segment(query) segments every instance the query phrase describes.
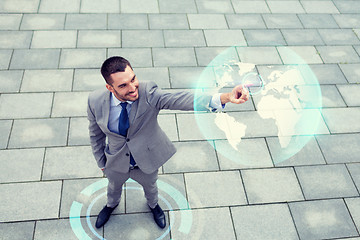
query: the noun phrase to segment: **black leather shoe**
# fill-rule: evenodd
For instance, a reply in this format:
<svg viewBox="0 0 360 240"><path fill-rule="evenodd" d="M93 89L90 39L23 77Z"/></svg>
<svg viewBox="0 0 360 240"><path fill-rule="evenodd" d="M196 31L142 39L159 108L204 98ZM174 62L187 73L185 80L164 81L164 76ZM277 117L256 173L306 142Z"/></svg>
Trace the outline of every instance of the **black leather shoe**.
<svg viewBox="0 0 360 240"><path fill-rule="evenodd" d="M97 228L101 228L109 219L113 211L118 205L114 206L116 207L111 208L106 206L102 209L98 215L95 226Z"/></svg>
<svg viewBox="0 0 360 240"><path fill-rule="evenodd" d="M157 204L155 208L150 208L152 213L153 213L154 219L157 224L160 228L165 228L166 224L165 215L163 211L159 205Z"/></svg>

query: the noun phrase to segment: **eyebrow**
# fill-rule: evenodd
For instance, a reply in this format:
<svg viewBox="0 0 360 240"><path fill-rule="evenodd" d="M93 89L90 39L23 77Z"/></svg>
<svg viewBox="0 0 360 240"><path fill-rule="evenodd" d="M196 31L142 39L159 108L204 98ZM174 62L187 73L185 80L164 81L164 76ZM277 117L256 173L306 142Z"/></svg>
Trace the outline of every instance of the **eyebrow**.
<svg viewBox="0 0 360 240"><path fill-rule="evenodd" d="M118 85L118 87L125 86L127 84L125 83L123 84ZM136 75L134 75L132 79L131 80L131 81L135 79L136 77Z"/></svg>

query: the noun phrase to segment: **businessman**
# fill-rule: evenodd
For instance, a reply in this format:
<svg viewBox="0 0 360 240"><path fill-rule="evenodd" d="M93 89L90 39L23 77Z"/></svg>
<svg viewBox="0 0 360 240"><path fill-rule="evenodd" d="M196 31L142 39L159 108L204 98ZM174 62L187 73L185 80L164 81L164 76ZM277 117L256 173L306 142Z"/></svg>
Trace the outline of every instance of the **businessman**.
<svg viewBox="0 0 360 240"><path fill-rule="evenodd" d="M93 154L99 167L105 174L109 181L107 189L107 203L98 215L95 226L100 229L108 220L112 212L119 204L122 191L122 186L130 177L142 185L148 205L158 226L163 229L166 225L165 215L158 203L158 189L156 183L158 176L158 168L171 158L176 151L175 147L158 125L157 117L161 109L186 110L194 110L194 102L197 110L205 110L221 108L228 102L239 104L246 102L249 97L248 91L240 85L235 87L231 92L209 96L205 95L194 99L194 94L187 92L168 93L159 89L155 83L151 82L139 81L132 68L130 63L124 58L116 56L106 60L101 67L101 73L106 82L106 89L94 91L89 96L87 109L89 124L89 133Z"/></svg>

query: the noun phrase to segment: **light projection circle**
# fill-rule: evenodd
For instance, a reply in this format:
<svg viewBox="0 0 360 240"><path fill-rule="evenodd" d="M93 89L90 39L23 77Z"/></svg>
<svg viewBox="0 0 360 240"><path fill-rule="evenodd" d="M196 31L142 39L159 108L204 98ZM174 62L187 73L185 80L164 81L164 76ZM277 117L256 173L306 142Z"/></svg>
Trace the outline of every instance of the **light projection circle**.
<svg viewBox="0 0 360 240"><path fill-rule="evenodd" d="M196 123L203 136L216 150L220 158L224 158L232 161L231 166L235 164L243 166L260 166L278 164L288 159L297 153L312 139L314 134L321 132L325 129L321 114L322 104L322 97L319 83L315 75L307 63L290 48L281 46L281 57L289 64L267 65L260 65L247 61L241 61L242 58L252 59L249 55L249 48L243 47L231 47L226 49L214 58L204 69L195 84L195 99L194 103ZM236 105L228 103L222 111L217 110L214 114L204 110L198 105L199 97L205 94L213 96L218 93L231 92L232 88L240 84L250 92L250 100L242 105ZM269 148L271 156L267 154ZM263 58L268 57L264 54Z"/></svg>
<svg viewBox="0 0 360 240"><path fill-rule="evenodd" d="M105 190L108 184L108 179L102 179L91 184L82 190L76 200L74 200L70 208L69 217L70 225L74 233L78 239L97 239L106 240L95 229L90 221L91 211L95 203L102 198L106 199L106 192ZM170 231L176 225L176 230L182 234L187 235L191 233L193 222L193 217L186 199L180 191L170 184L158 179L157 183L159 190L160 190L170 197L170 199L176 204L178 209L183 210L180 214L181 218L179 223L176 222L174 216L173 207L166 196L159 194L159 199L166 205L169 210L169 226L163 230L162 234L155 238L158 240L168 238ZM127 186L122 189L133 190L138 190L142 191L144 190L140 187ZM134 183L135 181L129 178L126 183ZM81 216L85 212L85 217Z"/></svg>

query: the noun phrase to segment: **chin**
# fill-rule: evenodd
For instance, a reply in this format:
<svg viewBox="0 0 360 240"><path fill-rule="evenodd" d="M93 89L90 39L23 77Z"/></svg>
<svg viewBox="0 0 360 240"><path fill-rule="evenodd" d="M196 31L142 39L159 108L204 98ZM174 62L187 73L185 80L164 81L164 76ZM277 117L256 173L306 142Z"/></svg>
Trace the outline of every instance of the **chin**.
<svg viewBox="0 0 360 240"><path fill-rule="evenodd" d="M136 95L137 96L132 96L128 95L127 98L129 101L133 101L137 100L139 96L138 95L138 91Z"/></svg>

